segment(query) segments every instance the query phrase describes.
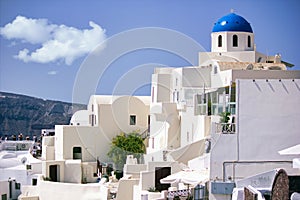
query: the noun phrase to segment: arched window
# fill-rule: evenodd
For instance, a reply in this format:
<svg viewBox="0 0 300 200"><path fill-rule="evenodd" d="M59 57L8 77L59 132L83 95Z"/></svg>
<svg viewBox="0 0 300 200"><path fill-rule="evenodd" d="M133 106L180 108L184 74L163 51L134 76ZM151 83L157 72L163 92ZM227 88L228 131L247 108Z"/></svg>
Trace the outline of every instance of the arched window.
<svg viewBox="0 0 300 200"><path fill-rule="evenodd" d="M248 36L248 42L247 40L248 46L249 47L251 47L251 38L252 37Z"/></svg>
<svg viewBox="0 0 300 200"><path fill-rule="evenodd" d="M238 36L237 35L233 35L233 47L238 47Z"/></svg>
<svg viewBox="0 0 300 200"><path fill-rule="evenodd" d="M220 34L218 37L218 47L222 47L222 36Z"/></svg>

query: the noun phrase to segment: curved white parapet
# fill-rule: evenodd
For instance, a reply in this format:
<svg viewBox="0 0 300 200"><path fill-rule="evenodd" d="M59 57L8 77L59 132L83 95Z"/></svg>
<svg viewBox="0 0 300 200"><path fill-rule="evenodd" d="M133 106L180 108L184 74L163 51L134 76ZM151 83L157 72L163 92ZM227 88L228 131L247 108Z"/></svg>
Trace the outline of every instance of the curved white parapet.
<svg viewBox="0 0 300 200"><path fill-rule="evenodd" d="M70 125L79 126L88 126L89 124L89 117L88 110L80 110L76 112L75 112L72 117L70 121Z"/></svg>

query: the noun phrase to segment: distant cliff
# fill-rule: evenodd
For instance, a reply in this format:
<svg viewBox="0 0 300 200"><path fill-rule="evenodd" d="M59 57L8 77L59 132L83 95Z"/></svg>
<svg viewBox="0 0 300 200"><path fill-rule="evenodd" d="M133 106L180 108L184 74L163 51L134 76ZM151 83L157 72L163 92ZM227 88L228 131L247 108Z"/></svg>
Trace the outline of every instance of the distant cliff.
<svg viewBox="0 0 300 200"><path fill-rule="evenodd" d="M86 109L86 105L79 104L75 104L63 102L58 101L46 100L23 95L1 92L0 93L0 136L6 135L10 136L13 134L17 135L21 133L26 136L40 135L41 129L52 129L56 125L69 124L71 118L74 112L81 110Z"/></svg>

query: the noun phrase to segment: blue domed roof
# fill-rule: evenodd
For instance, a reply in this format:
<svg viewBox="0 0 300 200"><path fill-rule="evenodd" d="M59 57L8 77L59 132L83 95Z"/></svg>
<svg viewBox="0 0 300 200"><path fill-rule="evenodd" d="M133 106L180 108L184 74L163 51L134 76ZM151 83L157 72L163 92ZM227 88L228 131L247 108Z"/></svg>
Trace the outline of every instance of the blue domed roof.
<svg viewBox="0 0 300 200"><path fill-rule="evenodd" d="M236 14L232 13L228 14L229 15L224 16L217 21L214 26L212 32L230 31L243 32L248 32L253 33L252 29L248 21L246 20L242 17Z"/></svg>

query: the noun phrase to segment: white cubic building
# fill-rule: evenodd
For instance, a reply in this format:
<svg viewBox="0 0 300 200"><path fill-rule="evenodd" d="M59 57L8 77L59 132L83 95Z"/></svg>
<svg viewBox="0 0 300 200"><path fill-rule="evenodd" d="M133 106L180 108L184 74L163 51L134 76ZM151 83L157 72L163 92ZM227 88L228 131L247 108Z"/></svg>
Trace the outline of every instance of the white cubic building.
<svg viewBox="0 0 300 200"><path fill-rule="evenodd" d="M140 96L114 96L92 95L90 99L87 110L76 112L71 119L70 125L55 125L55 136L44 136L42 143L42 175L38 178L36 186L26 186L22 187L22 194L20 199L27 199L30 197L37 197L37 199L105 199L109 196L108 188L96 183L98 178L99 166L100 163L105 163L110 161L107 156L113 137L123 133L135 132L147 135L149 126L149 107L150 97Z"/></svg>

